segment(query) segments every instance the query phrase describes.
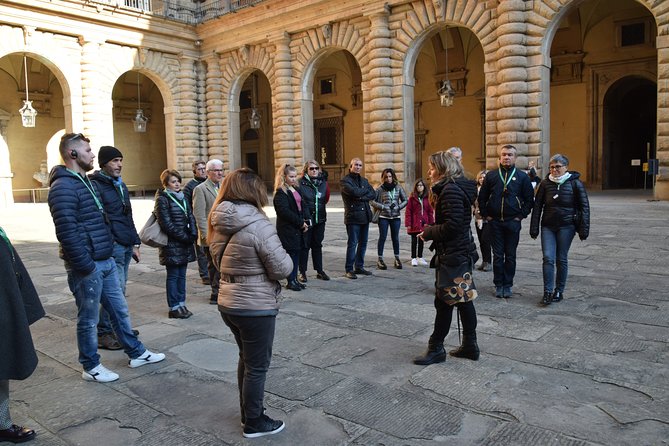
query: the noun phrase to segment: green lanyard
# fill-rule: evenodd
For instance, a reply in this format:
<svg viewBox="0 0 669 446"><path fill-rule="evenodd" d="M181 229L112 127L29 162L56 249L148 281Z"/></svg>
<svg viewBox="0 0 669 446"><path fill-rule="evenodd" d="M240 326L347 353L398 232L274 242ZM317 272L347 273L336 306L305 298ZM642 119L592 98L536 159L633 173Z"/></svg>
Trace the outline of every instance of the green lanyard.
<svg viewBox="0 0 669 446"><path fill-rule="evenodd" d="M166 189L165 188L166 194L174 203L183 211L186 216L188 215L187 208L185 202L184 203L184 204L179 203L176 198L171 195L173 194Z"/></svg>
<svg viewBox="0 0 669 446"><path fill-rule="evenodd" d="M515 166L514 168L510 175L508 175L508 170L504 177L502 177L502 175L501 168L498 169L498 172L504 186L504 190L506 191L508 185L512 179L516 171L516 170Z"/></svg>
<svg viewBox="0 0 669 446"><path fill-rule="evenodd" d="M320 196L318 189L315 184L311 181L311 179L307 173L306 177L308 182L310 186L314 188L315 196L315 221L312 223L316 224L319 223L319 218L318 214L319 206L319 194Z"/></svg>
<svg viewBox="0 0 669 446"><path fill-rule="evenodd" d="M4 230L0 226L0 236L6 243L12 256L12 261L15 261L15 259L13 247L6 234Z"/></svg>
<svg viewBox="0 0 669 446"><path fill-rule="evenodd" d="M396 193L396 189L395 188L391 191L389 191L390 199L391 197L391 202L394 202Z"/></svg>
<svg viewBox="0 0 669 446"><path fill-rule="evenodd" d="M76 172L68 168L65 169L79 179L86 187L89 191L93 197L96 204L100 212L104 214L104 210L102 205L96 194L93 189L93 187L89 180L87 176L82 176ZM86 181L84 178L88 179L88 184Z"/></svg>

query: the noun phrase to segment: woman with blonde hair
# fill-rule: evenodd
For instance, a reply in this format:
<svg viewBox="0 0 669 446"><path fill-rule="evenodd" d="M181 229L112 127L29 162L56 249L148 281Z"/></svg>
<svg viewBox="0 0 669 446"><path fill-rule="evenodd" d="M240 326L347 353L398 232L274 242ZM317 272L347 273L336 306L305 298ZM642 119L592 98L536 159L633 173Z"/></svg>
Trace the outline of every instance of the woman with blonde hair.
<svg viewBox="0 0 669 446"><path fill-rule="evenodd" d="M432 199L435 212L435 224L425 228L419 236L424 240L432 240L436 253L430 265L436 268L435 295L434 303L436 310L434 328L429 340L427 352L423 355L414 359L415 364L426 365L445 361L446 355L443 344L451 326L453 307L457 307L463 330L461 347L449 352L451 356L479 360L479 350L476 340L476 314L473 302L477 295L472 273L474 264L471 254L474 249L470 226L472 215L472 204L476 196L476 182L465 178L461 164L452 154L445 152L437 152L429 157L428 176L432 185Z"/></svg>
<svg viewBox="0 0 669 446"><path fill-rule="evenodd" d="M278 168L275 180L275 190L273 202L276 213L276 226L278 235L284 248L290 256L294 264L293 269L287 279L287 288L294 291L300 291L307 286L297 281L297 274L300 261L300 254L304 245L304 235L309 227L309 217L303 206L302 199L299 189L297 177L297 170L293 165L285 164Z"/></svg>
<svg viewBox="0 0 669 446"><path fill-rule="evenodd" d="M278 281L289 274L293 266L290 258L282 246L275 229L262 208L268 204L266 188L261 178L250 169L242 168L229 173L223 181L208 220L208 242L213 261L220 274L220 284L218 298L218 308L224 322L231 330L239 349L239 359L237 373L243 437L252 438L279 433L285 426L284 422L270 418L265 413L263 400L266 375L270 365L281 286Z"/></svg>

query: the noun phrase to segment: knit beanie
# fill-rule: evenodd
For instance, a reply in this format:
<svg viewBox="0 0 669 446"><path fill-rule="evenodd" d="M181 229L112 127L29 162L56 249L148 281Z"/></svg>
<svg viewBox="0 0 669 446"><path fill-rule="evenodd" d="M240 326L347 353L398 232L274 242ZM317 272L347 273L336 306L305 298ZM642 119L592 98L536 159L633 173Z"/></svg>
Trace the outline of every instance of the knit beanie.
<svg viewBox="0 0 669 446"><path fill-rule="evenodd" d="M102 146L100 149L98 154L99 166L102 167L111 160L115 158L123 158L123 154L116 148L111 146Z"/></svg>

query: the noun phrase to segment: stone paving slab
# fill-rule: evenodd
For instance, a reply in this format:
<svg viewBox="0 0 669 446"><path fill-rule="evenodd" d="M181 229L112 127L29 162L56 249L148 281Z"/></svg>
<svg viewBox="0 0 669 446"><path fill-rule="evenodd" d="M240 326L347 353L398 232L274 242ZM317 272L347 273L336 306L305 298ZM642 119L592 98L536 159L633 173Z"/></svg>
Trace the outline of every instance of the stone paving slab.
<svg viewBox="0 0 669 446"><path fill-rule="evenodd" d="M11 408L15 422L37 428L36 445L265 445L497 445L669 445L669 295L666 291L669 276L664 259L669 251L669 202L650 202L640 193L591 193L593 217L590 239L572 243L566 301L546 307L538 305L542 294L540 241L528 238L528 223L523 223L513 299L495 299L491 272L474 274L481 295L476 301L481 361L475 362L452 358L425 368L410 362L424 351L434 318L433 270L409 266L409 238L403 230L399 239L404 269L375 270L377 229L372 225L366 265L375 275L351 281L343 277L346 239L340 197L334 195L329 207L324 256L331 282L318 280L310 269L306 291L284 292L277 322L273 360L268 374L265 403L270 415L285 420L288 427L281 434L249 441L241 436L236 378L237 356L235 341L209 298L209 288L200 282L195 263L188 266L187 305L195 315L187 320L168 319L164 292L165 274L155 249L142 247L142 262L131 264L127 294L134 327L148 348L168 354L165 362L130 370L124 352L100 352L105 365L122 375L116 383L99 384L82 381L76 346L76 309L68 286L46 206L21 204L0 215L0 225L7 231L28 268L49 314L31 327L41 364L30 379L11 383ZM153 207L153 200L132 200L136 221L145 221ZM459 344L456 320L445 344Z"/></svg>

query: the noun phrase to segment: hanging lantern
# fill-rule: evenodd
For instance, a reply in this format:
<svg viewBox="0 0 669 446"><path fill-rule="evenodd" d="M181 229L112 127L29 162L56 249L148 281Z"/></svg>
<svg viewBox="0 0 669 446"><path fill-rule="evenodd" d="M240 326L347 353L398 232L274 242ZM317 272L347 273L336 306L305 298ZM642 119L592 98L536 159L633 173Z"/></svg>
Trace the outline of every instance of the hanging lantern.
<svg viewBox="0 0 669 446"><path fill-rule="evenodd" d="M137 76L137 100L138 104L135 117L134 116L133 123L134 131L140 133L145 133L147 129L147 124L148 118L145 117L141 108L140 89L140 76L138 71Z"/></svg>
<svg viewBox="0 0 669 446"><path fill-rule="evenodd" d="M28 127L30 128L35 127L37 111L32 107L32 101L29 100L29 89L28 85L27 64L27 59L24 54L24 69L25 77L26 95L26 99L22 102L24 103L19 112L22 119L22 123L23 127Z"/></svg>
<svg viewBox="0 0 669 446"><path fill-rule="evenodd" d="M440 105L444 107L449 107L453 105L455 96L455 91L452 87L450 80L442 81L441 85L438 91L438 94L440 98Z"/></svg>
<svg viewBox="0 0 669 446"><path fill-rule="evenodd" d="M251 130L252 129L259 129L261 125L261 117L259 113L255 107L252 110L251 115L249 121Z"/></svg>

